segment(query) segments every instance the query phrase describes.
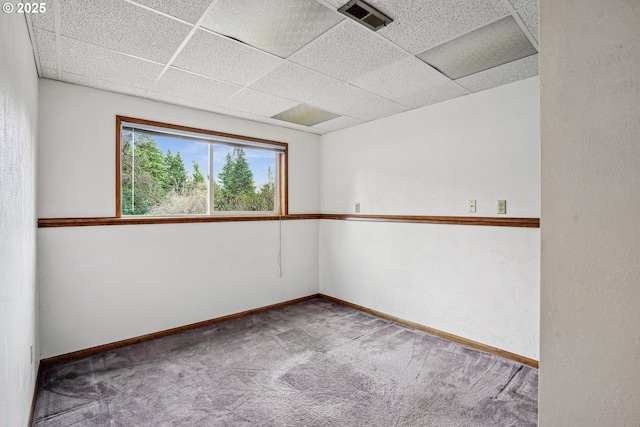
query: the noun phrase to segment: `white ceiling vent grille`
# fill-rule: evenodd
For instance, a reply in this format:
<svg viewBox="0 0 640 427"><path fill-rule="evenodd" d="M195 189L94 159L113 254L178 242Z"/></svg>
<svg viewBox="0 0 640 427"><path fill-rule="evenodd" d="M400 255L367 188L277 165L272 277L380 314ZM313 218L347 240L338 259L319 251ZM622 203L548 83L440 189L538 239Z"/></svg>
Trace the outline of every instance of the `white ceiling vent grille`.
<svg viewBox="0 0 640 427"><path fill-rule="evenodd" d="M392 19L373 7L361 0L352 0L347 3L338 9L339 12L363 25L371 30L376 31L392 22Z"/></svg>

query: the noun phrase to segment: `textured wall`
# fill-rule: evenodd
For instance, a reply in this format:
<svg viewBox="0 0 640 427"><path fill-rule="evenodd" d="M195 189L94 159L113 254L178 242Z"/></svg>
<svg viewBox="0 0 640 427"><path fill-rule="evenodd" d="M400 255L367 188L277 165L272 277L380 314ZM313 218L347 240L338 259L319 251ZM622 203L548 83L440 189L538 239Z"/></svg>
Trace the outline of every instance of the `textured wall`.
<svg viewBox="0 0 640 427"><path fill-rule="evenodd" d="M572 1L541 0L541 137L542 193L540 426L640 426L640 357L640 224L637 219L640 209L640 3L636 0L594 0Z"/></svg>
<svg viewBox="0 0 640 427"><path fill-rule="evenodd" d="M284 221L282 225L282 260L283 274L280 278L278 261L280 230L278 222L188 224L40 229L38 233L38 261L41 290L41 329L42 357L48 357L280 302L316 293L318 289L318 220L308 221ZM113 216L115 209L115 114L289 142L289 213L316 213L319 209L319 137L311 134L64 83L42 80L40 85L39 210L41 217Z"/></svg>
<svg viewBox="0 0 640 427"><path fill-rule="evenodd" d="M35 224L35 157L37 118L37 76L26 23L23 15L0 13L0 426L26 426L33 392L37 362L36 333ZM31 359L31 346L33 347L35 361Z"/></svg>
<svg viewBox="0 0 640 427"><path fill-rule="evenodd" d="M507 199L508 216L539 217L539 78L527 80L322 136L322 205L324 213L353 213L355 201L361 203L362 213L466 216L468 199L477 199L477 216L496 216L496 199ZM532 358L538 359L539 334L539 229L323 221L320 227L320 292L409 320Z"/></svg>

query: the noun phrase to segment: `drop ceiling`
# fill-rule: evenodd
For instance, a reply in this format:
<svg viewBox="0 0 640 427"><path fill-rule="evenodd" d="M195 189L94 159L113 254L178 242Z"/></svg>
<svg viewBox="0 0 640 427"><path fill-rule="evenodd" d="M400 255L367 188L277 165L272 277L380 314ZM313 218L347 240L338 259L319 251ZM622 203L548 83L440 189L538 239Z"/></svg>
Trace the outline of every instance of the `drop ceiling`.
<svg viewBox="0 0 640 427"><path fill-rule="evenodd" d="M315 133L323 134L538 75L538 0L367 0L369 4L391 18L391 23L375 32L337 12L346 0L54 0L48 2L46 14L27 16L38 72L42 78L53 79ZM297 117L304 124L292 123Z"/></svg>

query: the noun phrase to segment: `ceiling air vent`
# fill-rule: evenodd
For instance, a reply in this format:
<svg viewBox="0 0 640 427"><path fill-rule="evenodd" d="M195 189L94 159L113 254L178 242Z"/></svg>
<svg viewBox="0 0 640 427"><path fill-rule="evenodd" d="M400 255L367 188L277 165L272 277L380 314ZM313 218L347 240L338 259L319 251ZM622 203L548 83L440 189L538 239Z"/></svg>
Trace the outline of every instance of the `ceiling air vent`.
<svg viewBox="0 0 640 427"><path fill-rule="evenodd" d="M347 3L338 9L339 12L372 30L376 31L392 22L392 19L373 7L361 0L352 0Z"/></svg>

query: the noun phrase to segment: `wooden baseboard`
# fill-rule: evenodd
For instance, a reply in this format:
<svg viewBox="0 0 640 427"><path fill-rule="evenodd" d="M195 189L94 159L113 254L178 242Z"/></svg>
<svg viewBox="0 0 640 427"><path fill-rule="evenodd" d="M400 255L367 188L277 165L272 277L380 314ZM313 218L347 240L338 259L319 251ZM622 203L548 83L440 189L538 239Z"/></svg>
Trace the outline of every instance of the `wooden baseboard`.
<svg viewBox="0 0 640 427"><path fill-rule="evenodd" d="M253 315L258 313L283 307L320 297L320 294L313 294L307 296L245 311L190 324L148 334L106 344L47 358L41 360L40 365L46 367L56 364L74 360L130 345L139 343L176 334L230 320L237 319Z"/></svg>
<svg viewBox="0 0 640 427"><path fill-rule="evenodd" d="M406 320L324 294L313 294L307 296L275 304L203 321L114 342L43 359L40 362L38 373L38 383L40 379L40 370L51 365L70 361L126 346L191 330L225 321L236 319L298 303L320 297L333 302L389 320L393 322L426 332L439 337L524 364L538 369L539 361L471 340L417 323Z"/></svg>
<svg viewBox="0 0 640 427"><path fill-rule="evenodd" d="M399 324L407 326L448 340L511 360L538 369L540 363L536 360L471 340L452 334L409 321L352 303L330 296L324 294L320 294L321 297L327 300L389 320Z"/></svg>

